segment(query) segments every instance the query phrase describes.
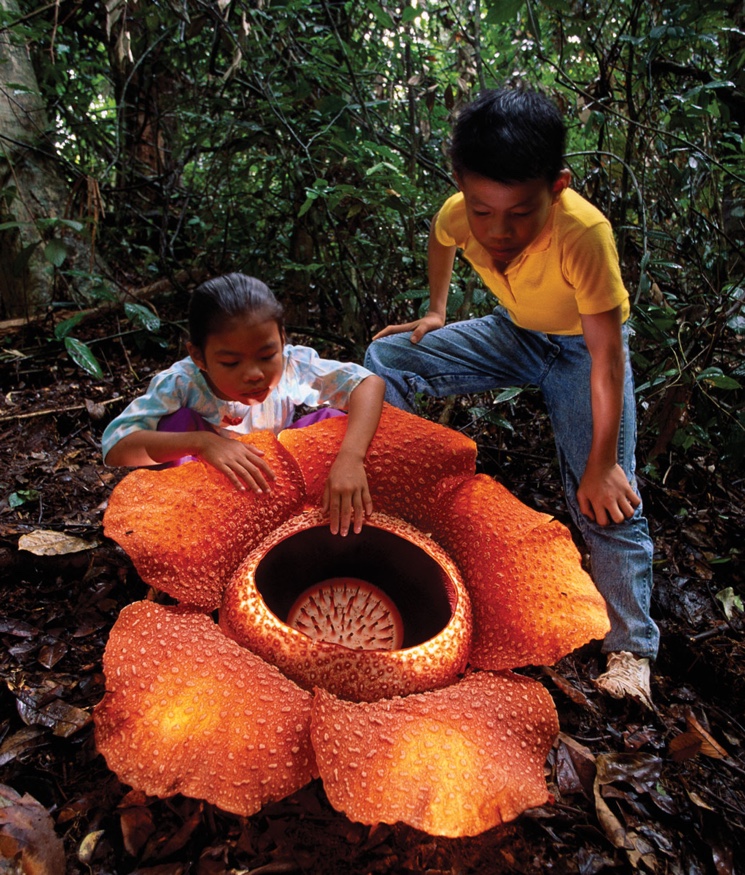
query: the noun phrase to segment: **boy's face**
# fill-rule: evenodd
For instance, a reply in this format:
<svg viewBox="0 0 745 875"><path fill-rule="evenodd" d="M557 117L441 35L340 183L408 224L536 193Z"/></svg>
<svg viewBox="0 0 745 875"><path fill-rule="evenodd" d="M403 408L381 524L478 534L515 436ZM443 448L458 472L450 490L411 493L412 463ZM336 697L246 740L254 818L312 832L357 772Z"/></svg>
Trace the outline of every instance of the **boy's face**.
<svg viewBox="0 0 745 875"><path fill-rule="evenodd" d="M503 270L507 264L515 259L536 239L545 226L552 206L571 180L569 170L563 170L552 186L544 179L536 179L508 184L499 182L468 172L456 178L464 197L468 222L475 239L488 251L497 267Z"/></svg>

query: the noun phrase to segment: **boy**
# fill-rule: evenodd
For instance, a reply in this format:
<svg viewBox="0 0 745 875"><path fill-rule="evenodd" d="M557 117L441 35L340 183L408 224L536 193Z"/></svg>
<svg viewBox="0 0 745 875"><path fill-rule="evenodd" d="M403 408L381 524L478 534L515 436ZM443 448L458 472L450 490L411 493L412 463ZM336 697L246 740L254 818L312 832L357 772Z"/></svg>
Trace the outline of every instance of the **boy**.
<svg viewBox="0 0 745 875"><path fill-rule="evenodd" d="M510 386L532 384L542 389L553 428L568 507L589 548L593 579L608 605L611 628L601 647L607 656L607 671L594 681L598 688L616 698L630 697L651 708L650 666L659 646L659 631L650 616L653 548L635 484L635 405L626 324L630 309L610 225L601 213L569 187L570 173L563 164L565 132L562 116L552 102L536 91L503 89L483 93L460 113L453 131L451 158L459 192L448 199L432 221L428 252L430 308L425 316L410 323L389 326L376 335L366 354L365 367L387 380L386 401L410 411L419 392L439 397L457 393L479 393ZM459 248L500 304L491 315L445 326L447 298L455 255Z"/></svg>

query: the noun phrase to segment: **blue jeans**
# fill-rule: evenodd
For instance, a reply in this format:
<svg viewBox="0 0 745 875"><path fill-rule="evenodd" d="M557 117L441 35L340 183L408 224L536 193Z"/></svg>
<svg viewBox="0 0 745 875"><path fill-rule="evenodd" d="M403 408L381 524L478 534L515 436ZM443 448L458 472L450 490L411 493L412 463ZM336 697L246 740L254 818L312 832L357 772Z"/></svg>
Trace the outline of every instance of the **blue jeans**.
<svg viewBox="0 0 745 875"><path fill-rule="evenodd" d="M576 494L589 454L592 435L592 415L590 395L590 356L582 336L548 335L516 327L500 306L491 315L448 325L425 335L417 345L410 343L409 334L394 335L373 342L367 350L364 365L386 380L386 402L413 412L417 392L441 398L453 394L481 393L506 387L532 385L541 389L553 427L559 465L569 511L589 550L593 580L607 602L611 628L603 642L603 652L625 650L654 660L659 646L659 630L650 615L653 547L641 506L623 523L600 526L581 514ZM618 445L618 461L635 490L636 419L633 378L628 353L628 332L624 326L626 353L624 407Z"/></svg>

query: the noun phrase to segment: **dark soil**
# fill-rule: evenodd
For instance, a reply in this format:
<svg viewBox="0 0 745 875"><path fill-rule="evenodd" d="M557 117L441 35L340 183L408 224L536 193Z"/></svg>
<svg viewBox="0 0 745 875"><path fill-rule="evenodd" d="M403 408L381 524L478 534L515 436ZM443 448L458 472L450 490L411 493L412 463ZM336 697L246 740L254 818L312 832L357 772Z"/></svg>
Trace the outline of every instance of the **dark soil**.
<svg viewBox="0 0 745 875"><path fill-rule="evenodd" d="M734 472L721 470L713 453L690 458L665 457L656 479L643 478L642 487L657 549L654 614L662 630L662 647L653 677L654 713L601 697L589 682L600 670L598 646L590 645L550 668L529 669L554 695L563 732L546 765L553 803L473 839L438 839L400 825L364 828L332 810L318 782L248 819L228 815L202 802L178 797L167 800L147 798L120 784L95 749L90 714L105 689L100 665L109 630L122 607L148 594L124 553L103 536L101 523L108 496L124 472L103 468L98 444L105 423L145 386L151 374L182 355L180 325L165 322L159 336L121 332L115 314L106 314L79 326L77 336L91 344L106 373L102 381L88 376L71 361L46 324L0 337L0 566L3 578L3 609L0 618L0 783L35 799L50 812L54 830L64 843L68 874L309 873L316 875L379 873L583 873L645 871L656 873L732 873L745 856L745 647L742 612L725 608L728 587L742 600L745 588L741 563L745 493ZM463 398L450 410L451 422L479 442L481 468L501 480L527 503L566 521L548 429L537 398L525 394L510 414L515 431L475 423ZM39 530L62 532L88 542L81 552L41 557L18 547L20 536ZM183 312L183 300L166 298L156 302L162 314ZM318 345L311 335L294 339Z"/></svg>

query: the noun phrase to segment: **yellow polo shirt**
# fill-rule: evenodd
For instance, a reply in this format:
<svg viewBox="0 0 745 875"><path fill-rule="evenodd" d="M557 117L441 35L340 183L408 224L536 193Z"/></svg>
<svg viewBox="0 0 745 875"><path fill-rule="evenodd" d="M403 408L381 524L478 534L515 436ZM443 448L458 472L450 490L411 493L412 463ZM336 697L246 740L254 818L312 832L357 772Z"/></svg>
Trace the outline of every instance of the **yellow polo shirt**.
<svg viewBox="0 0 745 875"><path fill-rule="evenodd" d="M435 228L437 240L445 246L457 246L491 291L508 312L513 322L520 327L549 334L572 335L582 334L580 315L594 315L614 309L621 304L623 322L628 318L630 307L628 293L621 278L619 260L610 223L601 212L575 191L566 188L552 207L547 223L536 239L518 257L508 264L504 274L496 269L490 254L473 238L468 222L462 192L451 196L438 213Z"/></svg>

